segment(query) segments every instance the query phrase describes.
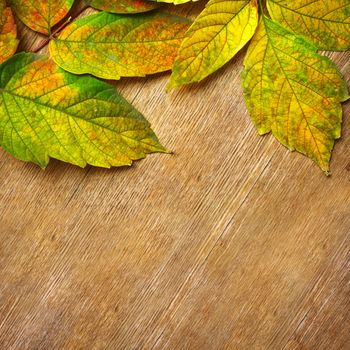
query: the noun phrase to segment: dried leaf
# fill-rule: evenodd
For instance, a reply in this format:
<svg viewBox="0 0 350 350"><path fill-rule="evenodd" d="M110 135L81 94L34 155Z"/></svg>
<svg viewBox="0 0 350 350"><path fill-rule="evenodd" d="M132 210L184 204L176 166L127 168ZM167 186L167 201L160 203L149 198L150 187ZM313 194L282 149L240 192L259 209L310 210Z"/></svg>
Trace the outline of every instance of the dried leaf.
<svg viewBox="0 0 350 350"><path fill-rule="evenodd" d="M10 0L11 7L24 24L33 30L47 35L51 34L51 28L65 17L68 13L73 4L74 0L41 0L43 1L35 0Z"/></svg>
<svg viewBox="0 0 350 350"><path fill-rule="evenodd" d="M0 0L0 64L6 60L14 54L16 50L18 45L18 41L16 38L17 34L16 25L10 8L6 6L5 0Z"/></svg>
<svg viewBox="0 0 350 350"><path fill-rule="evenodd" d="M345 50L350 49L350 0L344 0L268 0L267 5L272 19L278 21L288 29L297 33L302 34L311 39L320 49L327 50Z"/></svg>
<svg viewBox="0 0 350 350"><path fill-rule="evenodd" d="M271 132L280 142L291 150L296 150L306 155L315 161L325 173L329 173L329 163L335 139L340 137L341 129L342 111L341 102L348 98L347 87L335 65L326 57L317 54L317 48L302 37L296 36L264 16L251 43L244 63L245 67L242 77L242 82L247 105L254 123L260 134Z"/></svg>
<svg viewBox="0 0 350 350"><path fill-rule="evenodd" d="M175 87L191 83L200 81L220 68L237 54L237 53L252 37L258 24L258 10L256 0L245 0L241 1L223 0L210 0L204 11L199 15L186 34L186 38L182 43L177 57L173 67L173 71L169 87Z"/></svg>
<svg viewBox="0 0 350 350"><path fill-rule="evenodd" d="M170 69L176 56L178 48L189 25L189 21L185 18L163 13L150 13L135 15L120 15L103 12L77 20L63 30L57 39L50 42L50 52L52 57L59 66L70 72L78 74L89 73L101 78L110 79L119 79L120 77L141 76L165 71Z"/></svg>
<svg viewBox="0 0 350 350"><path fill-rule="evenodd" d="M62 70L52 61L42 56L26 53L21 53L12 57L0 66L0 146L19 159L33 162L45 168L51 157L83 167L87 164L103 167L130 165L133 160L143 158L148 153L165 151L143 116L121 97L112 86L93 78L87 76L81 77L73 75Z"/></svg>

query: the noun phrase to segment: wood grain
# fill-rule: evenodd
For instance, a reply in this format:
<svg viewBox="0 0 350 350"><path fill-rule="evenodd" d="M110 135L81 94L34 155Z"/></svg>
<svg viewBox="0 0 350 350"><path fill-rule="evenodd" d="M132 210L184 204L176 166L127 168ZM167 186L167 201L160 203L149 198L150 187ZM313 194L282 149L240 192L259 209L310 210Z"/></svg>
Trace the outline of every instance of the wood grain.
<svg viewBox="0 0 350 350"><path fill-rule="evenodd" d="M45 172L33 165L20 162L1 150L0 155L0 330L0 349L216 349L337 350L350 349L350 158L350 103L344 105L343 137L336 144L331 167L333 175L328 178L306 157L288 151L270 136L259 137L249 120L238 79L242 68L243 52L217 74L199 85L165 93L168 75L162 74L145 79L125 79L114 84L150 121L164 145L175 151L175 155L153 155L129 168L107 170L91 168L82 169L53 160ZM39 47L44 38L21 27L21 50L32 50ZM350 83L350 52L330 54ZM177 7L175 11L192 15L200 11L200 4ZM82 7L79 3L74 10L75 14Z"/></svg>

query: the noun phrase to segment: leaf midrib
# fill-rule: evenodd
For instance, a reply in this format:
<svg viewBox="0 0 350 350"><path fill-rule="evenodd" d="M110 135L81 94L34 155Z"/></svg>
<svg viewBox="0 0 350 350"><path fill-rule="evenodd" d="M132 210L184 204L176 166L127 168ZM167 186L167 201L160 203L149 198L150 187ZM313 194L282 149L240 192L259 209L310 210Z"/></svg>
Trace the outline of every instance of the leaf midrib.
<svg viewBox="0 0 350 350"><path fill-rule="evenodd" d="M122 133L117 132L117 131L110 128L106 127L87 119L85 119L79 116L65 110L48 105L45 104L39 101L36 101L32 99L25 96L19 95L12 92L3 88L1 89L0 87L0 93L2 92L18 98L26 100L38 105L57 111L67 115L69 117L78 119L92 124L108 130L117 134L121 135ZM145 126L148 127L147 123L145 123ZM142 120L138 120L136 121L142 122ZM135 139L130 138L133 140ZM105 90L100 91L101 92ZM84 101L79 101L82 102ZM11 119L10 115L9 116ZM117 118L119 117L114 117Z"/></svg>
<svg viewBox="0 0 350 350"><path fill-rule="evenodd" d="M314 136L313 132L311 130L309 122L306 117L297 95L294 90L294 88L289 80L284 68L281 63L272 40L269 36L268 34L268 30L266 30L266 33L268 38L271 43L271 48L272 46L277 61L279 65L282 70L285 77L295 97L300 109L302 113L303 119L304 119L306 123L310 133L314 141L320 158L318 159L324 164L324 160L320 151L317 141ZM264 17L264 22L267 29L267 26Z"/></svg>
<svg viewBox="0 0 350 350"><path fill-rule="evenodd" d="M79 119L97 126L103 129L109 130L110 131L121 136L121 137L129 139L148 146L155 147L155 146L151 144L144 141L142 140L144 139L139 140L135 139L124 134L126 132L132 130L127 130L122 132L118 132L115 130L105 126L103 126L90 120L85 119L81 117L67 111L47 105L38 101L34 101L33 99L28 98L28 97L16 94L4 88L0 88L0 95L1 93L2 92L7 93L12 96L29 101L35 104L66 114L68 117ZM136 121L144 124L145 125L145 129L144 130L151 128L150 127L147 121L145 121L137 119ZM99 93L103 91L109 91L107 90L101 90ZM11 117L8 113L10 119L12 118ZM119 117L113 117L116 118L121 118Z"/></svg>

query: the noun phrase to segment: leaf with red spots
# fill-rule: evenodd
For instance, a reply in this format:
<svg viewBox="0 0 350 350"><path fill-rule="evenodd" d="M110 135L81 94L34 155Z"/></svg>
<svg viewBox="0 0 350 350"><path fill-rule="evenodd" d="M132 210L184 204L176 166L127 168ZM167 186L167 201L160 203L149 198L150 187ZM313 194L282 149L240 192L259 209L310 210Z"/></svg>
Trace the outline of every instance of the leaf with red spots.
<svg viewBox="0 0 350 350"><path fill-rule="evenodd" d="M144 158L147 154L155 152L167 152L158 140L146 119L134 108L110 85L88 76L77 76L60 69L52 60L40 55L29 53L19 53L0 65L0 146L20 160L34 162L45 169L51 157L83 167L87 164L103 167L130 165L133 160Z"/></svg>
<svg viewBox="0 0 350 350"><path fill-rule="evenodd" d="M150 11L160 6L156 2L141 0L122 0L118 1L114 0L86 0L87 4L97 9L102 10L113 13L117 13L121 14L126 13L140 13Z"/></svg>
<svg viewBox="0 0 350 350"><path fill-rule="evenodd" d="M62 68L72 73L79 74L89 73L104 79L117 79L121 77L142 76L170 70L177 54L178 48L191 22L186 18L158 12L135 15L118 15L105 12L101 12L75 21L63 30L57 39L51 41L49 46L51 55L55 62Z"/></svg>
<svg viewBox="0 0 350 350"><path fill-rule="evenodd" d="M51 28L56 24L62 20L68 13L73 4L74 0L10 0L11 7L23 23L33 30L47 35L51 35Z"/></svg>
<svg viewBox="0 0 350 350"><path fill-rule="evenodd" d="M16 27L12 13L10 8L6 6L5 0L0 0L0 63L3 62L14 54L16 50L18 45L18 41L16 38L17 32Z"/></svg>

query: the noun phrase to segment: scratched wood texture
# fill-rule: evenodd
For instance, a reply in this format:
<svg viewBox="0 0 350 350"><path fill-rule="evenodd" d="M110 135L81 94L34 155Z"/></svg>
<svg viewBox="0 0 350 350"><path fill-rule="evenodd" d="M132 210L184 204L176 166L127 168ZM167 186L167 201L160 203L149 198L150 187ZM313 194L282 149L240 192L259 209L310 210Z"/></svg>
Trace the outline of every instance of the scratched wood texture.
<svg viewBox="0 0 350 350"><path fill-rule="evenodd" d="M350 156L350 103L344 105L345 114L343 137L336 145L332 162L333 175L327 178L310 160L296 153L290 153L270 136L259 137L250 122L243 99L239 81L243 55L241 54L217 74L197 86L166 93L167 73L144 79L124 79L114 85L148 117L163 143L175 151L175 155L152 155L128 168L106 170L89 167L82 169L55 161L44 171L33 165L20 162L0 150L0 350L41 349L273 349L304 349L333 350L350 349ZM22 50L35 50L44 38L20 26ZM350 83L350 52L331 54ZM175 10L192 16L200 10L200 5L187 5ZM82 4L78 4L72 12L78 12Z"/></svg>

